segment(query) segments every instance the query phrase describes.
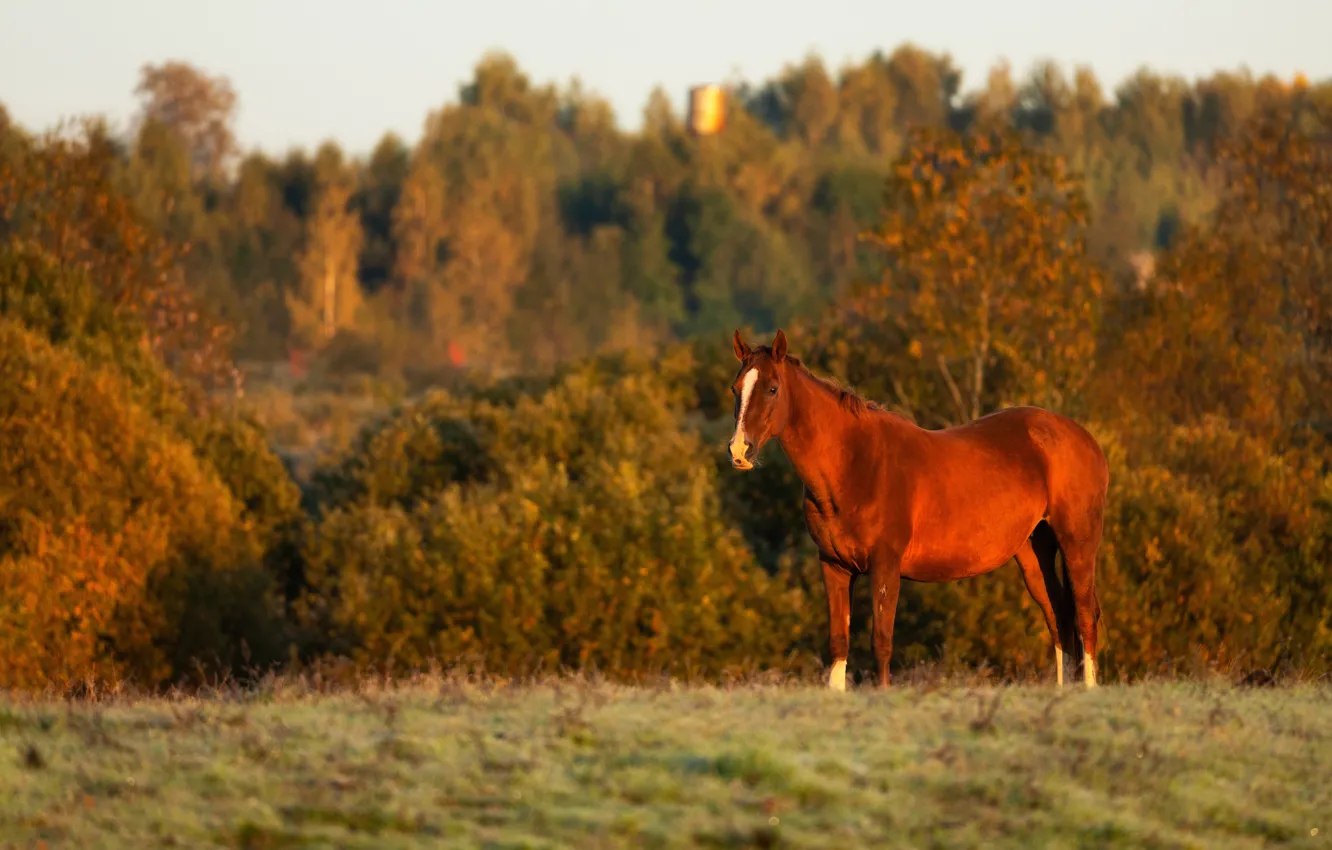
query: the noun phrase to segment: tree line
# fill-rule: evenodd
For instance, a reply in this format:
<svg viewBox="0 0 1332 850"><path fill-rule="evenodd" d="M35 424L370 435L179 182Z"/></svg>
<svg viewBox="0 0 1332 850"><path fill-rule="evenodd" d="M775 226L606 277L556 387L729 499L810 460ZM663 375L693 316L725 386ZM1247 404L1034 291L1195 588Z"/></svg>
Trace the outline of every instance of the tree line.
<svg viewBox="0 0 1332 850"><path fill-rule="evenodd" d="M724 331L740 324L772 328L825 307L852 282L879 275L879 258L857 243L857 234L878 224L883 182L914 128L973 132L1012 127L1078 173L1091 210L1088 238L1093 256L1118 278L1140 277L1152 250L1166 247L1183 224L1200 221L1217 205L1221 176L1217 148L1257 112L1296 99L1326 104L1329 87L1225 72L1194 83L1142 70L1108 92L1087 68L1077 68L1071 79L1053 64L1039 64L1022 77L1000 63L978 89L965 92L950 58L906 45L834 72L813 55L768 81L732 85L726 133L694 139L662 90L649 97L638 134L619 131L607 102L579 86L538 85L505 53L486 55L454 98L429 114L414 147L388 133L367 157L351 157L334 142L280 156L243 151L232 126L239 99L227 80L178 61L144 66L136 91L141 107L130 130L115 140L125 189L148 223L188 250L188 278L212 311L236 330L236 355L244 361L309 357L330 347L356 350L351 360L376 373L439 372L465 365L508 372L542 370L598 351Z"/></svg>
<svg viewBox="0 0 1332 850"><path fill-rule="evenodd" d="M1332 482L1328 468L1328 256L1332 238L1331 86L1220 74L1192 85L1141 71L1107 98L1092 74L1040 66L1020 82L999 65L979 91L964 94L950 60L906 46L833 74L815 57L758 86L736 85L724 134L697 139L655 92L637 134L618 131L606 103L578 89L534 85L506 55L486 56L456 100L431 114L415 148L389 136L363 161L327 143L312 154L242 155L229 125L237 100L228 83L178 62L144 67L137 126L123 139L94 121L76 134L30 133L0 117L0 481L0 684L36 688L127 677L152 686L221 670L345 657L361 667L408 667L472 657L501 672L587 666L622 675L798 667L818 662L826 613L800 511L800 486L778 449L751 475L731 474L718 447L729 422L730 330L786 331L801 358L928 428L954 424L1009 404L1035 403L1079 417L1103 442L1113 468L1100 577L1109 676L1219 663L1323 671L1332 663ZM897 642L900 661L989 662L1010 671L1045 663L1045 634L1019 580L1006 572L951 586L904 588ZM330 424L358 404L366 410L333 439Z"/></svg>

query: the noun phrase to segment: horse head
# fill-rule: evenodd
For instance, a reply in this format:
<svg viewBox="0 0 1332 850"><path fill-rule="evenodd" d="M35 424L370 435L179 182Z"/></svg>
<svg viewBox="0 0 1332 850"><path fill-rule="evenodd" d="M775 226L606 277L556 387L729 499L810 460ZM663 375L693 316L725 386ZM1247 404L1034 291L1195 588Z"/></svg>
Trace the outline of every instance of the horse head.
<svg viewBox="0 0 1332 850"><path fill-rule="evenodd" d="M768 440L781 434L790 416L790 398L785 386L787 382L787 342L784 332L779 329L771 346L750 347L736 330L733 339L734 352L741 365L732 383L731 389L735 399L735 428L729 447L733 467L742 470L752 469L759 452Z"/></svg>

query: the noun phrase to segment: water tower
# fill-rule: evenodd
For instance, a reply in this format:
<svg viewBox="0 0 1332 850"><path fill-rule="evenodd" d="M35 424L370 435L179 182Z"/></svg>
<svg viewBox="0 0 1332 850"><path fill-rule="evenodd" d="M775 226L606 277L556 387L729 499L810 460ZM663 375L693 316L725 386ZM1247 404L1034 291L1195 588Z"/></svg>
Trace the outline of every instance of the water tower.
<svg viewBox="0 0 1332 850"><path fill-rule="evenodd" d="M700 85L692 87L689 91L688 114L688 128L691 133L698 136L707 136L716 134L724 128L725 124L726 92L720 85Z"/></svg>

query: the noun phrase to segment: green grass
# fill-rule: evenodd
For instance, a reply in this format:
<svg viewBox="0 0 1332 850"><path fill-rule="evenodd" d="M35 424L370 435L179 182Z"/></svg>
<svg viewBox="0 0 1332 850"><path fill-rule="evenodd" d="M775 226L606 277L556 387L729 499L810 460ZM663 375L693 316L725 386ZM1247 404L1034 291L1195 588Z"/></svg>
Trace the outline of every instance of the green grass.
<svg viewBox="0 0 1332 850"><path fill-rule="evenodd" d="M570 680L520 686L441 678L327 694L280 684L207 698L66 702L0 700L0 845L67 847L739 847L1187 847L1332 846L1332 689L1323 684L1249 690L1204 683L1158 683L1097 689L909 684L884 693L864 688L841 694L795 685L624 687Z"/></svg>

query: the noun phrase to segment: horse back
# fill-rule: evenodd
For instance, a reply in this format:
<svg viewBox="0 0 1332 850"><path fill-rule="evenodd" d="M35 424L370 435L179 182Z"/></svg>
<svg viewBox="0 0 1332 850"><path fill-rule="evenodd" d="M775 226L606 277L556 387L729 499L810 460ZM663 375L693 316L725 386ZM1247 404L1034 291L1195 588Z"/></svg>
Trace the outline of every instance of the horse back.
<svg viewBox="0 0 1332 850"><path fill-rule="evenodd" d="M1032 406L1021 406L999 410L965 425L937 433L952 436L989 453L997 465L1008 470L1010 476L1027 480L1033 487L1038 477L1043 488L1048 512L1062 506L1071 510L1100 510L1108 489L1108 464L1103 451L1093 435L1073 419L1058 413Z"/></svg>
<svg viewBox="0 0 1332 850"><path fill-rule="evenodd" d="M1090 433L1069 418L1037 407L1017 407L1000 410L961 426L937 431L919 430L912 450L901 458L906 464L899 497L910 520L909 543L906 550L906 573L927 580L947 580L987 570L1008 560L1040 521L1059 509L1099 512L1107 484L1104 454Z"/></svg>

